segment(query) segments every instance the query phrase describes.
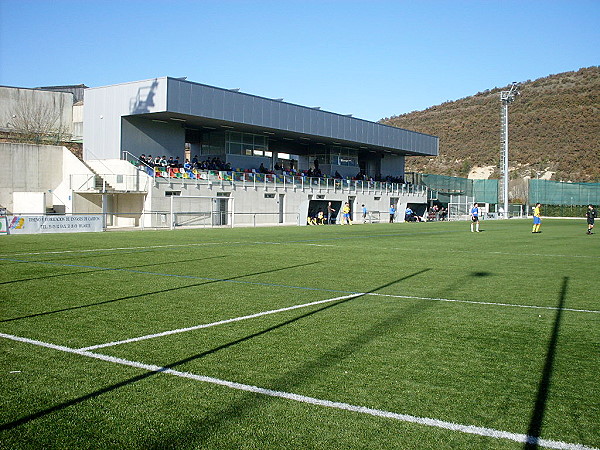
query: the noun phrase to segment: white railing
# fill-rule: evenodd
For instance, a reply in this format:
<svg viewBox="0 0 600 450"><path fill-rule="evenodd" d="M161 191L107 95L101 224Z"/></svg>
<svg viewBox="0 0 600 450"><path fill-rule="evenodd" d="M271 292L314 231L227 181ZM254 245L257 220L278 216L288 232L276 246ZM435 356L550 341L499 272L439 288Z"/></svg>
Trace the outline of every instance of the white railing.
<svg viewBox="0 0 600 450"><path fill-rule="evenodd" d="M267 174L251 172L242 172L207 170L195 170L152 168L145 165L139 167L136 175L112 174L102 174L99 181L96 176L88 174L71 174L71 189L78 191L112 191L147 192L150 187L150 180L155 184L164 181L171 183L178 182L212 186L217 185L221 187L262 188L266 190L275 188L307 190L321 190L331 192L377 193L399 195L426 195L427 190L426 186L380 181L371 181L316 177L282 174Z"/></svg>
<svg viewBox="0 0 600 450"><path fill-rule="evenodd" d="M257 188L262 187L266 189L273 187L277 188L312 189L331 191L347 191L363 193L379 192L384 193L425 195L427 189L425 186L377 181L371 181L316 177L308 177L295 175L277 174L268 174L249 172L217 171L217 170L188 171L170 168L171 169L156 169L152 175L156 181L163 180L170 182L181 181L206 185L213 185Z"/></svg>

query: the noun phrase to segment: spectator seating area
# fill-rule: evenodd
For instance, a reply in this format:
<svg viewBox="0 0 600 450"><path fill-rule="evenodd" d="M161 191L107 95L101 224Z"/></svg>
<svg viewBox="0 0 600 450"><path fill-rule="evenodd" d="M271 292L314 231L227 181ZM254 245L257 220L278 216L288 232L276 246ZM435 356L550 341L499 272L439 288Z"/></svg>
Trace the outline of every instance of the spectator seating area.
<svg viewBox="0 0 600 450"><path fill-rule="evenodd" d="M209 182L232 182L290 185L303 187L308 186L321 189L339 189L389 191L411 193L421 193L425 187L404 183L402 178L392 178L388 177L382 181L377 181L358 175L352 178L343 178L337 174L332 177L320 174L316 177L312 171L288 171L281 169L274 171L261 169L243 169L239 168L232 170L226 165L217 160L199 162L187 163L183 165L176 163L155 165L142 155L137 161L130 160L131 164L155 179L203 180Z"/></svg>
<svg viewBox="0 0 600 450"><path fill-rule="evenodd" d="M258 184L271 184L300 187L310 187L318 189L383 191L388 192L411 193L421 193L425 190L423 186L383 181L362 180L325 177L309 177L300 171L296 173L281 171L277 173L261 173L253 169L239 169L227 171L216 170L187 169L176 167L151 167L140 165L135 161L130 161L141 171L156 179L175 180L186 180L199 182Z"/></svg>

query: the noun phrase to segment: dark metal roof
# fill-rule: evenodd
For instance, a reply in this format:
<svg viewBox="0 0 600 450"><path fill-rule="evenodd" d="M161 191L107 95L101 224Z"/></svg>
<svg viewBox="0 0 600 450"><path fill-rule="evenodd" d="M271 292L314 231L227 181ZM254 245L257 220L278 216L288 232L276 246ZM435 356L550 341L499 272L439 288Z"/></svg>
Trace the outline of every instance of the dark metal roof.
<svg viewBox="0 0 600 450"><path fill-rule="evenodd" d="M262 132L284 137L336 144L373 147L405 154L434 156L438 155L438 137L377 123L344 115L285 102L280 99L271 99L175 78L167 78L167 110L160 114L164 118L186 122L198 126L216 126L233 127L242 131Z"/></svg>

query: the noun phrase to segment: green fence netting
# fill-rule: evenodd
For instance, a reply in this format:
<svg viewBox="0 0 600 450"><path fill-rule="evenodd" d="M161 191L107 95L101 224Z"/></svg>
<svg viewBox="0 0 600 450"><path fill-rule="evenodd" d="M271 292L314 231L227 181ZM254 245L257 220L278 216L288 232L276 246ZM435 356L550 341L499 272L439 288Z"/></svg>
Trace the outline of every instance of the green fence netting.
<svg viewBox="0 0 600 450"><path fill-rule="evenodd" d="M479 179L477 180L473 180L473 193L476 202L483 203L487 203L494 204L498 202L498 188L499 184L497 179Z"/></svg>
<svg viewBox="0 0 600 450"><path fill-rule="evenodd" d="M418 178L418 182L428 187L432 192L432 198L444 203L450 202L450 196L459 196L474 197L476 202L485 203L497 203L498 199L498 180L473 180L465 178L447 176L430 174L419 174Z"/></svg>
<svg viewBox="0 0 600 450"><path fill-rule="evenodd" d="M430 174L413 174L413 183L424 185L430 190L430 199L445 203L450 202L451 197L462 196L473 198L476 202L483 203L498 204L498 198L499 180L495 179L481 180L473 180L464 178ZM592 204L600 206L600 183L572 183L534 179L530 179L528 186L528 196L527 203L532 205L538 202L547 205L575 206Z"/></svg>
<svg viewBox="0 0 600 450"><path fill-rule="evenodd" d="M572 183L552 181L547 180L531 179L529 182L529 204L540 203L546 205L586 205L591 204L596 205L600 204L600 183Z"/></svg>

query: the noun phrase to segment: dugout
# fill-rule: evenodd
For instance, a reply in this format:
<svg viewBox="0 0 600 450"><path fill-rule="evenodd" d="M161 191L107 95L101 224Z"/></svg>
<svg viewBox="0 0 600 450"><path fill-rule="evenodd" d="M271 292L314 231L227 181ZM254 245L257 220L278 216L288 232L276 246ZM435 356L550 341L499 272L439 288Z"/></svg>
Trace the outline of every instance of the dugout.
<svg viewBox="0 0 600 450"><path fill-rule="evenodd" d="M338 200L310 200L308 204L308 209L306 217L314 218L318 216L319 211L322 211L325 219L327 219L327 207L329 202L331 202L331 207L335 210L332 214L330 218L331 224L335 224L342 208L343 202Z"/></svg>

